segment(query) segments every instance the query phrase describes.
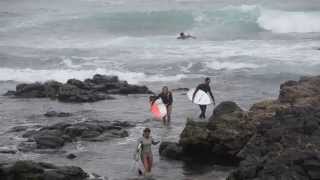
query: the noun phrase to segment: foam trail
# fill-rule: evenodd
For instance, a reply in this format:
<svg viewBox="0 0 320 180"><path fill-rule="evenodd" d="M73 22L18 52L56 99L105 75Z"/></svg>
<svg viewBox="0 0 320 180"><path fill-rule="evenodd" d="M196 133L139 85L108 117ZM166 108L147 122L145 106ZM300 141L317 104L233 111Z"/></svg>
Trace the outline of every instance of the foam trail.
<svg viewBox="0 0 320 180"><path fill-rule="evenodd" d="M262 10L260 16L257 21L260 27L264 29L269 30L275 33L305 33L320 32L320 13L318 12L292 12L273 10Z"/></svg>
<svg viewBox="0 0 320 180"><path fill-rule="evenodd" d="M185 77L185 75L181 74L176 75L172 76L156 75L145 75L144 73L136 72L123 71L109 70L103 69L101 68L93 70L82 70L66 69L60 70L62 69L42 70L24 69L20 69L0 68L0 81L6 81L11 80L19 82L33 82L37 81L42 82L49 80L54 80L62 82L66 82L68 79L75 78L81 80L88 78L91 78L94 74L117 75L121 80L125 80L131 83L138 84L136 83L145 82L169 81L178 81Z"/></svg>
<svg viewBox="0 0 320 180"><path fill-rule="evenodd" d="M205 63L207 67L212 68L210 69L221 70L225 69L229 70L232 70L248 68L252 69L260 67L260 66L255 64L249 63L228 62L224 62L212 61L214 62L209 62Z"/></svg>

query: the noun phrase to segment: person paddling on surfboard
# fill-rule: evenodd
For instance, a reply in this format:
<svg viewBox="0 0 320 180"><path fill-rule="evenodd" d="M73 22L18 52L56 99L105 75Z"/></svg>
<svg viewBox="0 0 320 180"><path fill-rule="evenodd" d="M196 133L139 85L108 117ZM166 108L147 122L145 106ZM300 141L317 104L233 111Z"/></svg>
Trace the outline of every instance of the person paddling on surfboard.
<svg viewBox="0 0 320 180"><path fill-rule="evenodd" d="M196 89L193 94L192 101L194 101L195 96L198 90L201 90L205 92L205 93L209 93L209 94L212 99L214 106L215 104L215 100L213 95L211 91L210 84L210 78L208 77L206 78L205 79L204 83L198 85ZM201 113L199 117L200 119L204 119L206 118L205 113L206 115L206 111L207 105L199 105L201 112Z"/></svg>
<svg viewBox="0 0 320 180"><path fill-rule="evenodd" d="M144 175L147 176L151 173L152 168L153 164L153 156L151 147L152 145L156 145L160 143L160 141L154 141L154 140L151 136L151 131L149 128L145 128L143 131L143 135L142 137L138 139L137 148L137 154L140 150L141 147L140 157L144 167ZM140 175L140 172L139 173Z"/></svg>
<svg viewBox="0 0 320 180"><path fill-rule="evenodd" d="M167 86L165 86L162 88L162 92L157 96L153 102L153 103L159 98L161 98L162 102L166 105L167 111L167 115L163 117L163 121L165 125L167 123L165 122L170 122L171 118L171 116L173 100L172 92L170 91L169 90Z"/></svg>
<svg viewBox="0 0 320 180"><path fill-rule="evenodd" d="M182 40L183 40L191 38L194 39L196 39L196 37L189 34L186 35L184 32L182 32L178 35L180 36L176 38Z"/></svg>

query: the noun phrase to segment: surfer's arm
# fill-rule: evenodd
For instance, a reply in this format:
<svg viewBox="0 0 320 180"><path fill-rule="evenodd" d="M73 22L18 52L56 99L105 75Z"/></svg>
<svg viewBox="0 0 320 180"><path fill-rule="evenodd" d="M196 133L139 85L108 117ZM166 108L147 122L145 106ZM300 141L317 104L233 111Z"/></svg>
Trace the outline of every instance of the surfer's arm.
<svg viewBox="0 0 320 180"><path fill-rule="evenodd" d="M214 104L215 106L215 100L212 92L210 86L208 86L208 91L211 97Z"/></svg>
<svg viewBox="0 0 320 180"><path fill-rule="evenodd" d="M159 144L161 142L159 141L154 141L154 139L152 139L152 144L155 145Z"/></svg>
<svg viewBox="0 0 320 180"><path fill-rule="evenodd" d="M193 94L192 98L192 102L193 102L196 94L200 88L200 85L198 85Z"/></svg>
<svg viewBox="0 0 320 180"><path fill-rule="evenodd" d="M160 93L159 95L155 96L157 95L154 96L152 102L151 100L151 105L153 105L156 100L160 98Z"/></svg>

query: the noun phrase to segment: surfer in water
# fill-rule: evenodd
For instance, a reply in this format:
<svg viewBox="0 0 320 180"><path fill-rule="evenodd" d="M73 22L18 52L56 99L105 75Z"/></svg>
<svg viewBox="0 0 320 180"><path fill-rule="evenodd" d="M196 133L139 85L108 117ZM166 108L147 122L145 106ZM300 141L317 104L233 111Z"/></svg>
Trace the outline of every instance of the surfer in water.
<svg viewBox="0 0 320 180"><path fill-rule="evenodd" d="M162 92L156 97L155 98L152 103L152 104L159 98L161 98L162 102L166 105L167 111L167 115L163 117L163 120L164 124L169 123L171 119L171 115L172 109L173 99L172 92L170 92L167 86L165 86L162 88Z"/></svg>
<svg viewBox="0 0 320 180"><path fill-rule="evenodd" d="M178 35L180 36L176 38L182 40L188 39L192 38L190 39L196 39L196 37L189 34L187 35L183 32L182 32Z"/></svg>
<svg viewBox="0 0 320 180"><path fill-rule="evenodd" d="M161 141L154 141L154 140L150 134L151 134L151 130L149 128L145 128L143 131L143 135L142 137L138 139L137 148L136 147L137 154L139 151L139 147L141 147L141 152L140 157L144 167L144 175L146 176L150 175L152 169L153 161L153 156L151 147L152 145L156 145ZM139 169L139 174L143 174L142 173Z"/></svg>
<svg viewBox="0 0 320 180"><path fill-rule="evenodd" d="M204 92L209 94L212 99L214 106L215 104L215 100L213 95L211 91L210 84L210 78L209 77L205 78L205 79L204 83L198 85L193 95L192 101L194 101L195 95L196 94L198 90L200 90L204 91ZM200 119L204 119L206 118L205 114L206 114L207 105L199 105L201 112L200 116L199 117Z"/></svg>

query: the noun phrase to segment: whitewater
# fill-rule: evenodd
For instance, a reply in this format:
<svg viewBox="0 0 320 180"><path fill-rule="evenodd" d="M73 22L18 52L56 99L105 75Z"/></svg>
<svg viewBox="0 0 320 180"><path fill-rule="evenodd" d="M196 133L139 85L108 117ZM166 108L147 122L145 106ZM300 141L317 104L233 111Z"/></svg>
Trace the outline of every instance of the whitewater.
<svg viewBox="0 0 320 180"><path fill-rule="evenodd" d="M72 78L83 80L90 78L95 74L117 75L120 79L136 84L146 85L155 92L159 92L162 86L167 85L170 89L181 88L193 88L206 77L212 78L212 87L218 103L225 100L235 101L244 109L249 108L251 104L260 100L277 97L280 83L290 79L294 80L302 76L320 74L320 3L316 0L195 0L54 0L0 0L0 94L13 90L18 83L53 80L64 82ZM183 93L174 92L173 123L170 127L165 128L158 123L148 120L150 116L145 96L118 97L112 101L105 101L94 104L64 104L49 100L11 99L0 96L0 146L13 147L20 141L19 136L5 134L9 128L22 124L27 125L47 125L51 123L49 119L37 118L49 109L78 113L81 120L96 119L126 120L146 123L131 130L128 138L109 142L105 144L81 142L81 148L66 147L66 151L73 151L82 157L74 161L70 161L56 154L51 156L39 154L20 154L11 158L42 160L59 164L66 164L80 166L86 170L107 176L111 179L127 178L132 149L135 145L135 138L139 136L144 126L152 127L155 139L176 141L185 124L186 117L197 117L198 109L189 102ZM158 179L176 179L193 178L202 180L211 179L224 179L229 170L212 165L191 167L180 162L164 161L155 151L155 174ZM198 37L188 40L176 40L180 31Z"/></svg>

